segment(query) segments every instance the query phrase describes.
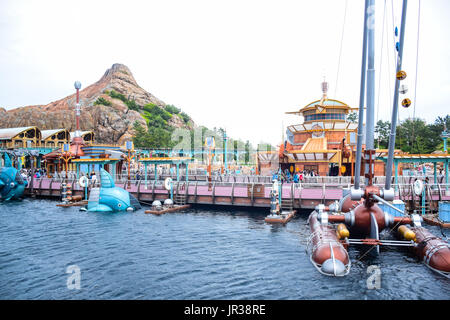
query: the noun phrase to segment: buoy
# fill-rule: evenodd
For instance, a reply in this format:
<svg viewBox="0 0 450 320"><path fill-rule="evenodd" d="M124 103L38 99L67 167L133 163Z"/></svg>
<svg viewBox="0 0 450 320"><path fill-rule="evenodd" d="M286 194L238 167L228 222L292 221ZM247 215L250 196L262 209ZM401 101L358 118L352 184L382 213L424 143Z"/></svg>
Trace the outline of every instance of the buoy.
<svg viewBox="0 0 450 320"><path fill-rule="evenodd" d="M153 200L152 206L155 207L161 207L162 205L160 201L159 200L155 200L154 202Z"/></svg>
<svg viewBox="0 0 450 320"><path fill-rule="evenodd" d="M400 86L399 92L402 94L406 94L408 92L408 88L407 85L403 84Z"/></svg>
<svg viewBox="0 0 450 320"><path fill-rule="evenodd" d="M164 184L165 189L169 191L171 190L171 187L172 179L169 177L165 179Z"/></svg>
<svg viewBox="0 0 450 320"><path fill-rule="evenodd" d="M350 234L348 229L347 228L345 224L342 223L337 226L337 234L339 239L343 239L348 238Z"/></svg>
<svg viewBox="0 0 450 320"><path fill-rule="evenodd" d="M411 100L407 98L406 97L403 101L402 99L402 105L404 108L408 108L411 104Z"/></svg>
<svg viewBox="0 0 450 320"><path fill-rule="evenodd" d="M404 80L407 76L406 72L401 70L402 71L397 72L396 77L399 80Z"/></svg>
<svg viewBox="0 0 450 320"><path fill-rule="evenodd" d="M414 194L418 196L422 194L423 188L423 182L420 180L416 180L413 185L414 189Z"/></svg>
<svg viewBox="0 0 450 320"><path fill-rule="evenodd" d="M416 237L415 233L406 226L405 225L401 225L398 229L398 233L406 240L411 240L415 241Z"/></svg>
<svg viewBox="0 0 450 320"><path fill-rule="evenodd" d="M173 206L173 202L172 199L166 199L164 202L164 206Z"/></svg>
<svg viewBox="0 0 450 320"><path fill-rule="evenodd" d="M84 188L85 187L88 185L88 181L89 182L87 177L86 176L82 176L79 180L79 182L80 186Z"/></svg>

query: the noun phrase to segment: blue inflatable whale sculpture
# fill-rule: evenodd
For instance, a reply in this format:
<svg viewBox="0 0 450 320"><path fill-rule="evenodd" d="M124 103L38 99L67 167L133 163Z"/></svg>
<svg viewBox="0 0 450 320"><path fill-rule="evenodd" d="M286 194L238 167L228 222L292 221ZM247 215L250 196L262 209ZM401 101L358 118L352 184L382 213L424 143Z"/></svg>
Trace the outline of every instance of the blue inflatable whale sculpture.
<svg viewBox="0 0 450 320"><path fill-rule="evenodd" d="M18 170L12 166L11 160L7 153L5 153L5 166L0 168L0 201L8 201L14 199L19 199L23 195L27 182L23 180Z"/></svg>
<svg viewBox="0 0 450 320"><path fill-rule="evenodd" d="M91 212L105 212L130 211L134 211L140 209L141 207L138 201L127 191L121 188L115 186L113 179L109 173L103 169L100 169L100 181L101 187L91 189L87 207L87 210Z"/></svg>

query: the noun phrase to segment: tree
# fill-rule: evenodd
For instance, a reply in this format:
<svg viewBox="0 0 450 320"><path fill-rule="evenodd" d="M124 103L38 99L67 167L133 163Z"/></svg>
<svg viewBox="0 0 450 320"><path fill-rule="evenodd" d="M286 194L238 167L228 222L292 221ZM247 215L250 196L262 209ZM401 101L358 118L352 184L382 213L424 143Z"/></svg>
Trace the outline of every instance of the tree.
<svg viewBox="0 0 450 320"><path fill-rule="evenodd" d="M404 121L397 127L396 142L396 147L401 149L403 151L408 152L414 154L423 153L430 153L434 151L437 146L435 138L431 129L427 125L424 120L416 118L417 119L408 119Z"/></svg>
<svg viewBox="0 0 450 320"><path fill-rule="evenodd" d="M348 121L352 123L357 123L358 121L358 113L356 112L351 112L347 117L347 121Z"/></svg>
<svg viewBox="0 0 450 320"><path fill-rule="evenodd" d="M376 136L375 145L378 145L378 148L383 149L384 149L388 148L390 129L390 123L389 121L385 121L379 120L376 125L375 128L375 132Z"/></svg>
<svg viewBox="0 0 450 320"><path fill-rule="evenodd" d="M135 134L133 138L133 142L137 148L169 148L173 147L173 143L171 140L171 136L172 130L159 127L149 126L147 133L145 130L138 122L134 122L134 128Z"/></svg>

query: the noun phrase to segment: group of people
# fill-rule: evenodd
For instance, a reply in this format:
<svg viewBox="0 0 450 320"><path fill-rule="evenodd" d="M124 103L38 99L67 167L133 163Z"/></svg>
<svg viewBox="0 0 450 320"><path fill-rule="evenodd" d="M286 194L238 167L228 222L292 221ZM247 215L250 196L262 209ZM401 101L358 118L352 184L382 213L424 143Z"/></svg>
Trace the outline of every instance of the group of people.
<svg viewBox="0 0 450 320"><path fill-rule="evenodd" d="M304 170L300 171L300 170L296 172L291 174L291 172L287 169L284 170L284 171L280 169L272 175L272 180L277 180L281 182L282 183L288 183L292 182L296 183L303 182L306 176L307 177L315 177L319 176L317 172L314 170Z"/></svg>
<svg viewBox="0 0 450 320"><path fill-rule="evenodd" d="M30 180L33 173L31 169L25 169L25 168L20 170L20 174L22 178L23 179L28 181ZM47 172L45 168L40 168L35 170L34 169L34 174L33 178L38 179L36 178L41 178L41 177L46 175Z"/></svg>

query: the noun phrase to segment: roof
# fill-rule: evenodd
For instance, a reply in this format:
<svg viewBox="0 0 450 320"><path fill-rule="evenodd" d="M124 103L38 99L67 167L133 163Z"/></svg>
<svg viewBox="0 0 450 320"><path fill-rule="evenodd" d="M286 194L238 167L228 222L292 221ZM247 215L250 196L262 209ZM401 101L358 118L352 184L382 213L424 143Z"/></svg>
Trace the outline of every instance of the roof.
<svg viewBox="0 0 450 320"><path fill-rule="evenodd" d="M332 107L349 107L347 104L338 100L332 99L325 99L321 105L321 106ZM301 109L303 109L315 106L315 105L320 103L321 101L322 100L317 100L312 102L303 108Z"/></svg>
<svg viewBox="0 0 450 320"><path fill-rule="evenodd" d="M72 162L75 163L93 163L100 162L100 163L104 162L108 163L111 162L115 162L120 161L123 159L113 158L80 158L76 159L73 159Z"/></svg>
<svg viewBox="0 0 450 320"><path fill-rule="evenodd" d="M160 164L167 163L184 163L193 161L195 159L188 157L152 157L150 158L142 158L138 159L139 162L143 162Z"/></svg>
<svg viewBox="0 0 450 320"><path fill-rule="evenodd" d="M394 155L394 160L401 162L442 162L450 160L450 154L396 154L398 155ZM380 156L382 157L377 157L377 159L385 161L387 161L388 157L386 156Z"/></svg>
<svg viewBox="0 0 450 320"><path fill-rule="evenodd" d="M85 135L86 134L92 133L92 134L95 132L91 131L81 131L81 136ZM75 136L75 132L70 132L70 139L73 139Z"/></svg>
<svg viewBox="0 0 450 320"><path fill-rule="evenodd" d="M30 126L28 127L24 127L10 128L6 128L0 129L0 140L7 140L11 139L21 133L30 129L35 128L37 127L33 126Z"/></svg>
<svg viewBox="0 0 450 320"><path fill-rule="evenodd" d="M335 162L331 160L336 154L340 152L340 150L328 150L317 150L313 151L305 150L297 150L285 151L284 153L291 161L298 162ZM337 159L334 160L337 162Z"/></svg>
<svg viewBox="0 0 450 320"><path fill-rule="evenodd" d="M54 129L50 130L45 130L41 131L41 139L44 140L45 140L50 137L62 131L64 131L67 129Z"/></svg>
<svg viewBox="0 0 450 320"><path fill-rule="evenodd" d="M319 150L327 150L327 139L325 138L308 138L308 139L301 149L303 151L311 151L313 152Z"/></svg>
<svg viewBox="0 0 450 320"><path fill-rule="evenodd" d="M356 108L351 108L350 106L343 102L335 99L326 99L324 100L316 100L310 103L304 107L297 111L290 112L286 112L286 114L294 114L301 115L304 111L316 109L316 105L317 106L325 107L325 109L330 108L339 108L347 110L352 110Z"/></svg>

